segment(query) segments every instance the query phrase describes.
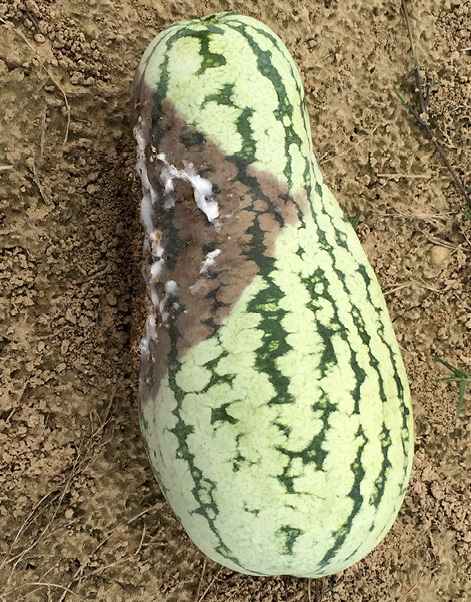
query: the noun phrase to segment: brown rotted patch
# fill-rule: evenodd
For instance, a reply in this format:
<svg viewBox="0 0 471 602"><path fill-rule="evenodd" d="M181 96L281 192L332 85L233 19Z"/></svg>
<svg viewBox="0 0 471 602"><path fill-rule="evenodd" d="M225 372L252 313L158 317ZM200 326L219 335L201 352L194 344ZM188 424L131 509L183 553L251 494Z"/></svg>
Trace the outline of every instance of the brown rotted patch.
<svg viewBox="0 0 471 602"><path fill-rule="evenodd" d="M155 396L161 379L167 371L167 360L171 347L172 329L176 329L177 358L181 359L189 349L212 334L230 312L233 305L260 269L274 257L275 242L284 224L293 223L298 219L298 209L306 206L306 195L289 196L287 186L268 173L256 170L252 166L240 164L186 123L169 101L163 101L159 118L152 118L152 91L141 81L137 102L141 122L140 126L147 143L147 167L150 181L160 200L159 206L155 207L153 218L155 226L163 235L165 267L157 285L160 300L164 297L165 282L172 280L177 284L176 294L166 299L165 308L169 315L168 320L159 322L157 344L151 347L151 360L143 363L143 375L147 376L148 385L145 390L141 379L141 401ZM206 215L197 206L192 185L182 180L174 180L173 209L163 209L166 198L160 177L167 163L157 158L164 153L166 162L181 170L190 162L198 174L212 183L213 198L219 205L219 219L217 224L209 222ZM207 253L216 249L221 250L207 274L199 273ZM259 243L254 238L254 229L259 231Z"/></svg>

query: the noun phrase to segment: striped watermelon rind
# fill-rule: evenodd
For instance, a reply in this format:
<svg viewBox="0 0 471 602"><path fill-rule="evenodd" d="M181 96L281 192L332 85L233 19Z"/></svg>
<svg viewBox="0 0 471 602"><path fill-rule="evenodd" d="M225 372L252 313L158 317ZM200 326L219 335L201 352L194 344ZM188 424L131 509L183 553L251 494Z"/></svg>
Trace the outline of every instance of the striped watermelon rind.
<svg viewBox="0 0 471 602"><path fill-rule="evenodd" d="M296 66L280 39L262 23L240 14L222 13L199 20L177 23L167 28L148 46L136 74L133 101L138 155L137 168L143 184L142 219L145 231L145 276L149 292L147 331L141 343L142 365L139 396L142 428L153 470L169 503L192 539L209 557L232 569L255 575L291 574L304 577L319 577L341 571L367 555L387 534L400 508L410 476L413 450L413 426L408 384L395 335L377 279L354 232L325 183L314 158L303 88Z"/></svg>

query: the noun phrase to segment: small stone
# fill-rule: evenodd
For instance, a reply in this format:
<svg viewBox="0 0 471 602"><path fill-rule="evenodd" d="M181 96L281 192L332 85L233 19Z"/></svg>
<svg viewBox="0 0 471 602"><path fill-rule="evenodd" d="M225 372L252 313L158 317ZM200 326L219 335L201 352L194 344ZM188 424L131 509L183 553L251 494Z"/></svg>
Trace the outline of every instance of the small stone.
<svg viewBox="0 0 471 602"><path fill-rule="evenodd" d="M43 44L46 40L45 36L43 34L39 33L36 33L34 37L35 41L39 44Z"/></svg>
<svg viewBox="0 0 471 602"><path fill-rule="evenodd" d="M445 496L445 492L441 489L440 484L437 482L433 482L430 487L430 490L433 497L438 501L439 501L443 500Z"/></svg>
<svg viewBox="0 0 471 602"><path fill-rule="evenodd" d="M451 249L440 245L434 245L430 251L430 255L432 263L437 266L444 264L451 255Z"/></svg>
<svg viewBox="0 0 471 602"><path fill-rule="evenodd" d="M69 520L74 516L74 511L70 508L66 510L64 514L65 518Z"/></svg>

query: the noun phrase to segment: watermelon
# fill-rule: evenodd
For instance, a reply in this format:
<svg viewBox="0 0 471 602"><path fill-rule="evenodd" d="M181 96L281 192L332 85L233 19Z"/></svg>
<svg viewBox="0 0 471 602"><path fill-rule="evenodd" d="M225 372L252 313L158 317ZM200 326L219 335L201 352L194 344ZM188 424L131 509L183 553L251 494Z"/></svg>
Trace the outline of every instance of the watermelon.
<svg viewBox="0 0 471 602"><path fill-rule="evenodd" d="M254 575L289 574L302 577L320 577L342 571L368 554L386 536L401 506L410 476L413 451L413 427L409 388L400 352L380 287L353 229L323 179L313 154L310 127L302 83L294 62L280 39L258 20L237 14L222 13L167 26L149 45L140 62L133 85L132 118L137 147L136 168L142 183L141 215L144 233L144 272L148 293L147 321L141 343L142 364L139 389L141 427L153 472L171 507L194 543L210 558L231 569Z"/></svg>

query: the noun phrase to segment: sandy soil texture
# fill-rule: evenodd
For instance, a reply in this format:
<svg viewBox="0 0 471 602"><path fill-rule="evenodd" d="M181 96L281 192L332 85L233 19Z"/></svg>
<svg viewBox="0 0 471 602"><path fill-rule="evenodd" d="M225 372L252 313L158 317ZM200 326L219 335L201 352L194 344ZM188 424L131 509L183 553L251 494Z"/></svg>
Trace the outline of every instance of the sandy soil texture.
<svg viewBox="0 0 471 602"><path fill-rule="evenodd" d="M0 0L0 233L1 238L0 353L0 599L6 602L75 600L173 602L311 601L338 602L469 602L471 598L471 391L455 427L458 386L433 380L450 374L430 357L433 353L471 374L471 215L432 145L394 93L414 99L414 80L404 78L413 64L399 0L321 0L199 1L173 0ZM358 233L383 287L410 379L415 414L416 450L413 477L403 508L391 532L373 554L340 575L316 583L290 577L254 578L234 573L204 559L174 518L152 476L140 435L136 402L144 288L140 273L139 183L134 172L134 146L129 129L129 97L133 73L149 40L174 20L200 17L221 10L235 10L261 19L282 37L297 63L305 82L317 159L338 201L350 217L362 210ZM431 89L430 121L450 160L469 186L471 175L470 0L416 0L409 8L421 63L429 81L439 84Z"/></svg>

